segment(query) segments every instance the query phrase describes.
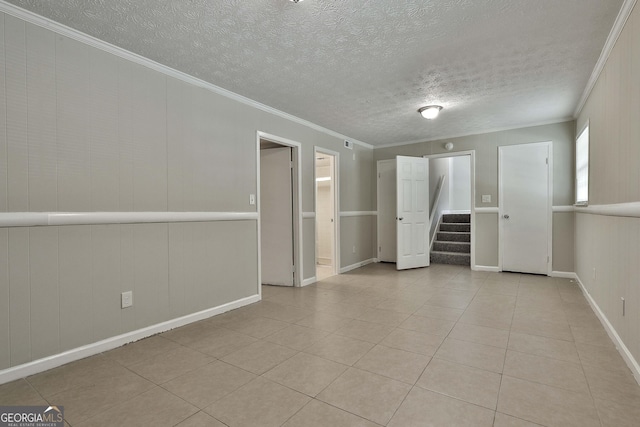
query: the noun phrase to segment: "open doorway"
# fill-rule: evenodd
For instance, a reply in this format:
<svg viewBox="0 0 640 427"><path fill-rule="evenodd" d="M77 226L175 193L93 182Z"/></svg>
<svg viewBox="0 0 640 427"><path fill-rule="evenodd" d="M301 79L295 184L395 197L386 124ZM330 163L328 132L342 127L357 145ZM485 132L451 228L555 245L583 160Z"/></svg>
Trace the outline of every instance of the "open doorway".
<svg viewBox="0 0 640 427"><path fill-rule="evenodd" d="M295 142L264 133L258 131L258 152L257 160L258 182L258 224L259 246L260 284L287 286L300 286L302 274L301 259L301 207L299 166L300 162L300 144Z"/></svg>
<svg viewBox="0 0 640 427"><path fill-rule="evenodd" d="M430 232L431 259L433 263L468 265L473 269L475 265L475 151L463 151L424 156L430 159L430 221L431 225Z"/></svg>
<svg viewBox="0 0 640 427"><path fill-rule="evenodd" d="M337 195L337 171L338 153L315 147L315 202L316 260L316 279L320 280L337 274L338 269L337 254L337 222L338 218L337 211L338 200Z"/></svg>

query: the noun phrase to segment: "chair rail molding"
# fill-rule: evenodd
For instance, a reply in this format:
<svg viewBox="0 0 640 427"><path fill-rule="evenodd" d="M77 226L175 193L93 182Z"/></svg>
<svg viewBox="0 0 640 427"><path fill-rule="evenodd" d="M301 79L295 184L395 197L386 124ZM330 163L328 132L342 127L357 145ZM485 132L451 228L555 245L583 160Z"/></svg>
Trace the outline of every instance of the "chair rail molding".
<svg viewBox="0 0 640 427"><path fill-rule="evenodd" d="M237 221L258 220L258 212L10 212L0 213L0 227L21 227L44 226L79 225L124 224L147 223L198 222L223 221Z"/></svg>

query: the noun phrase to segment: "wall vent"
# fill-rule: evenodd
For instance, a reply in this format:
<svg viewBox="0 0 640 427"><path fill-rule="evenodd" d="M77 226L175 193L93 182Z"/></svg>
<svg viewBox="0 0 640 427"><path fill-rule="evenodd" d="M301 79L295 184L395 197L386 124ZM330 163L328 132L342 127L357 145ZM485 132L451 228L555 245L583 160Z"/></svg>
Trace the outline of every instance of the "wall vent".
<svg viewBox="0 0 640 427"><path fill-rule="evenodd" d="M344 141L344 147L349 149L353 149L353 143L351 141L345 140Z"/></svg>

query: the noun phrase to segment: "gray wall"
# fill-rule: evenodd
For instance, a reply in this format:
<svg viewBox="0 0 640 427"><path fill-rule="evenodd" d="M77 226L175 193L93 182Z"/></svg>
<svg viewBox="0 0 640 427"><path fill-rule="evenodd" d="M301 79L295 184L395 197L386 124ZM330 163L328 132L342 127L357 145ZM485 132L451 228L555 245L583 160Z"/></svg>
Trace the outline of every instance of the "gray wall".
<svg viewBox="0 0 640 427"><path fill-rule="evenodd" d="M450 191L448 191L449 187L450 176L449 169L450 163L448 158L436 158L429 161L429 194L430 200L429 209L430 213L434 208L435 200L437 196L437 187L440 179L444 174L445 178L445 182L444 187L440 196L439 203L443 209L448 210L449 208L449 201Z"/></svg>
<svg viewBox="0 0 640 427"><path fill-rule="evenodd" d="M593 207L600 205L615 205L640 201L640 84L638 78L640 71L640 9L636 5L613 49L597 82L577 120L576 131L581 131L588 120L590 127L590 149L589 204ZM640 218L602 215L587 211L576 213L575 244L576 249L575 264L578 277L609 321L636 360L640 360L640 268ZM626 316L622 315L622 297L626 298Z"/></svg>
<svg viewBox="0 0 640 427"><path fill-rule="evenodd" d="M449 158L434 158L429 161L429 182L430 190L429 195L430 199L429 212L431 217L432 214L434 219L429 232L429 244L433 238L440 217L443 211L450 209L450 181L451 177L450 170L450 163ZM438 197L437 190L440 179L444 174L445 180L438 202L438 207L434 206Z"/></svg>
<svg viewBox="0 0 640 427"><path fill-rule="evenodd" d="M407 145L384 148L374 150L374 161L392 158L397 155L418 156L445 153L444 144L451 141L454 145L453 151L462 151L475 150L476 198L475 207L497 207L499 202L498 197L498 146L547 141L553 141L553 160L554 164L553 175L553 206L573 205L574 155L575 122L569 121L561 123L496 132ZM573 272L573 212L563 213L558 212L553 215L554 220L553 237L553 271ZM476 236L476 264L483 266L498 266L498 231L496 213L476 213L478 232ZM482 194L491 195L492 203L481 203ZM555 224L564 225L563 229Z"/></svg>
<svg viewBox="0 0 640 427"><path fill-rule="evenodd" d="M470 177L470 156L459 156L450 158L451 179L449 183L450 197L450 210L456 210L469 211L470 209L471 198Z"/></svg>
<svg viewBox="0 0 640 427"><path fill-rule="evenodd" d="M376 187L375 182L376 165L373 159L373 150L355 144L352 150L344 150L339 159L340 212L357 212L362 214L355 217L340 217L340 264L342 268L356 265L361 262L373 260L376 255L376 219L365 212L376 211L375 196ZM353 254L353 246L357 248Z"/></svg>
<svg viewBox="0 0 640 427"><path fill-rule="evenodd" d="M249 194L256 193L256 131L262 131L302 143L303 211L313 212L313 147L318 146L340 152L341 209L373 211L370 177L373 160L372 150L357 145L353 151L344 149L342 139L236 101L5 14L0 14L0 212L112 211L117 212L152 211L256 212L248 201ZM0 370L133 330L257 294L257 225L256 221L0 228ZM359 248L357 254L343 253L342 266L372 258L371 217L356 217L342 223L342 246ZM304 277L314 276L314 231L312 219L303 221ZM120 292L134 290L134 307L120 310Z"/></svg>

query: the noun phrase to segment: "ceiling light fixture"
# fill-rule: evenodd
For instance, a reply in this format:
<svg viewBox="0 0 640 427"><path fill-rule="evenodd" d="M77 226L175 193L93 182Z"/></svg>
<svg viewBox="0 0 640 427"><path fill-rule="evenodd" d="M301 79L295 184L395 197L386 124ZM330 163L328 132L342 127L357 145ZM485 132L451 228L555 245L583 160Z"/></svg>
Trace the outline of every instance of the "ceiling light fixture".
<svg viewBox="0 0 640 427"><path fill-rule="evenodd" d="M435 119L438 115L440 111L444 107L436 105L435 105L431 105L429 106L421 107L418 111L422 116L423 117L427 119Z"/></svg>
<svg viewBox="0 0 640 427"><path fill-rule="evenodd" d="M297 3L301 1L304 1L302 0L289 0L292 2Z"/></svg>

